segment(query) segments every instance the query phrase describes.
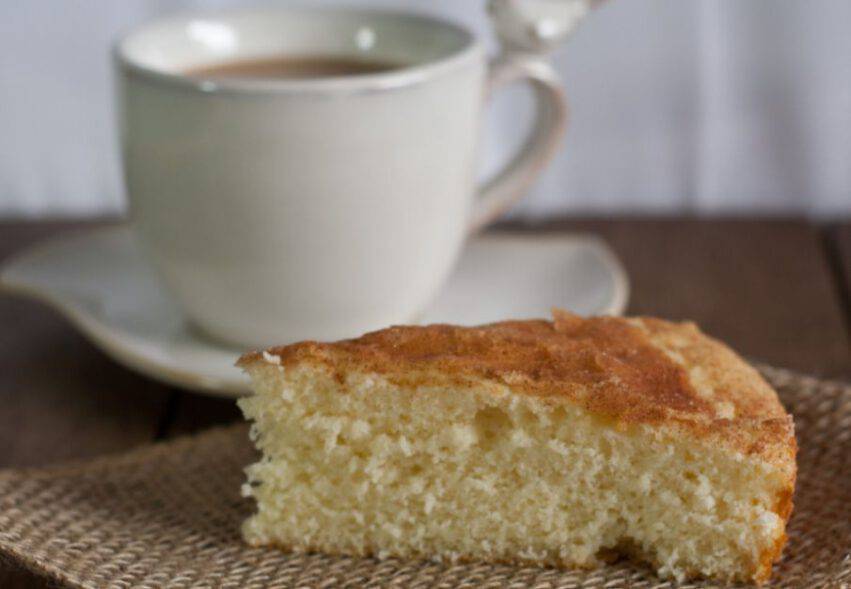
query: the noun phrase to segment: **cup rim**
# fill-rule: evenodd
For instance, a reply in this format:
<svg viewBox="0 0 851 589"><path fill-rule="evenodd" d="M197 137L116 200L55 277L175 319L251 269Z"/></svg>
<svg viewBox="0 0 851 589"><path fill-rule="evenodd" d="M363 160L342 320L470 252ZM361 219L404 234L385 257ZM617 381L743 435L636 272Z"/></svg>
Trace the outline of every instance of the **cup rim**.
<svg viewBox="0 0 851 589"><path fill-rule="evenodd" d="M209 10L184 11L147 21L120 34L112 44L112 57L121 72L175 87L209 93L264 94L343 93L369 93L413 86L481 57L484 50L475 35L466 27L442 18L413 11L365 7L295 5L284 7L263 6ZM132 38L157 25L197 18L213 18L264 12L271 13L297 14L303 12L334 14L367 15L408 19L451 30L463 39L461 47L436 59L391 70L351 76L332 76L303 79L218 79L192 78L182 73L163 70L140 62L129 54L127 46Z"/></svg>

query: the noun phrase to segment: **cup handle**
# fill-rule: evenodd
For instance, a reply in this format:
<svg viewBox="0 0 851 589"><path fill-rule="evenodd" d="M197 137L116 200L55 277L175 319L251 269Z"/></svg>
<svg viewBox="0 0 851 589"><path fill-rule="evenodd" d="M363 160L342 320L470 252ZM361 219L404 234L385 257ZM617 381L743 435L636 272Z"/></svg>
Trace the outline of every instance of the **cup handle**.
<svg viewBox="0 0 851 589"><path fill-rule="evenodd" d="M525 53L506 52L490 63L486 94L488 98L497 90L519 81L528 81L533 88L536 114L534 126L525 143L505 167L479 189L469 227L471 233L479 230L492 222L525 194L527 189L554 155L566 128L568 117L567 101L558 75L542 56Z"/></svg>

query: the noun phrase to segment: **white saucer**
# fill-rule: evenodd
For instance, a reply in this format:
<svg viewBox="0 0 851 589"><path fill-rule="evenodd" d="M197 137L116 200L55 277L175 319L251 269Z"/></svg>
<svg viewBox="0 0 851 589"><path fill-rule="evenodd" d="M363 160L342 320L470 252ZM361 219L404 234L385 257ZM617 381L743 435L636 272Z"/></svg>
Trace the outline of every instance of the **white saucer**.
<svg viewBox="0 0 851 589"><path fill-rule="evenodd" d="M0 287L36 298L58 309L103 351L125 366L170 384L217 395L232 396L246 392L247 382L233 364L241 352L207 340L188 327L179 309L166 295L128 227L119 225L55 239L15 256L0 269ZM424 323L444 322L469 325L509 318L548 317L550 308L556 306L584 315L622 314L629 293L626 275L612 251L599 239L590 235L536 236L493 234L470 239L449 284L420 320Z"/></svg>

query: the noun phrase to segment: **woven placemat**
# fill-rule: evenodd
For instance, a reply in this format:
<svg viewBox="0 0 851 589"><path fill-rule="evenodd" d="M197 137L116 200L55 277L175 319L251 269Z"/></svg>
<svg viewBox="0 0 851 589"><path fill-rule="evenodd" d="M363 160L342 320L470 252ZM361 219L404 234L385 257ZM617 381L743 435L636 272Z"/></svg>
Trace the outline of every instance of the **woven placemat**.
<svg viewBox="0 0 851 589"><path fill-rule="evenodd" d="M239 497L243 466L254 460L244 424L85 463L50 468L9 471L0 474L0 552L29 569L72 587L101 588L215 587L249 589L265 587L366 587L609 588L716 587L712 582L678 584L658 579L649 569L626 562L584 572L475 563L459 565L280 553L274 550L249 548L240 541L239 526L253 506ZM794 414L800 448L798 485L789 533L790 541L782 561L776 566L771 587L851 588L851 386L820 381L777 369L761 369L778 390L786 407Z"/></svg>

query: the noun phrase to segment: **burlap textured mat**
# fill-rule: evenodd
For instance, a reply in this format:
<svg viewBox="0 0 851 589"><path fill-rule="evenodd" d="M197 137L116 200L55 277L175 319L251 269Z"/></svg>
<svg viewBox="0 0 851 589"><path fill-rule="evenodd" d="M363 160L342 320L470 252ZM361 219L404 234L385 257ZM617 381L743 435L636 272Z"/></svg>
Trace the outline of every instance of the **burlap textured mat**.
<svg viewBox="0 0 851 589"><path fill-rule="evenodd" d="M98 588L219 587L252 589L264 587L429 587L661 589L678 585L660 580L647 569L625 562L589 572L514 567L481 563L455 565L310 555L289 555L272 550L247 548L240 540L238 526L252 506L239 497L243 466L254 458L243 424L89 463L41 469L0 473L0 552L34 571L72 587ZM851 386L821 381L766 367L763 372L778 389L785 405L795 416L799 446L799 479L789 543L783 560L776 568L771 587L851 588ZM715 587L711 582L689 583L681 587Z"/></svg>

